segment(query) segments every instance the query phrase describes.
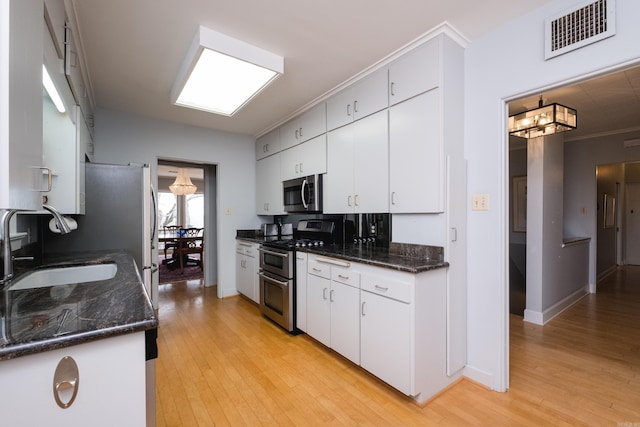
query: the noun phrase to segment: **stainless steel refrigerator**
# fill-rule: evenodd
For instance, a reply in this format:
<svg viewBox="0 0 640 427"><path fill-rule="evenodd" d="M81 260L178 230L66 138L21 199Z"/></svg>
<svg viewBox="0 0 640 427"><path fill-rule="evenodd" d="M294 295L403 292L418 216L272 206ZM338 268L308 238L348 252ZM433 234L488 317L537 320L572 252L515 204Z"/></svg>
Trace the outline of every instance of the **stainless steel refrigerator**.
<svg viewBox="0 0 640 427"><path fill-rule="evenodd" d="M85 200L86 210L85 215L75 217L79 227L71 233L59 238L48 239L46 252L69 252L103 250L128 250L133 256L141 276L154 304L157 304L156 289L151 285L157 282L157 261L152 258L153 243L156 232L156 211L155 194L152 187L149 167L145 165L122 165L91 163L85 163Z"/></svg>

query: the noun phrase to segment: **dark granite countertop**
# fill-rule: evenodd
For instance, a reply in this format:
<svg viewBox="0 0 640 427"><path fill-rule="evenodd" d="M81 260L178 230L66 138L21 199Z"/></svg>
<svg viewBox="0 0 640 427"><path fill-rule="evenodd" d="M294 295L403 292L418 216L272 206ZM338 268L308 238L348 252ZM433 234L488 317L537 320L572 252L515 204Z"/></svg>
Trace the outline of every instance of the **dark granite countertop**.
<svg viewBox="0 0 640 427"><path fill-rule="evenodd" d="M389 248L382 248L374 246L360 245L331 245L322 247L302 248L301 251L314 254L381 267L415 274L435 269L444 268L449 266L448 262L443 261L442 247L417 245L399 244L392 242Z"/></svg>
<svg viewBox="0 0 640 427"><path fill-rule="evenodd" d="M79 265L113 263L117 264L117 272L112 279L83 283L19 290L6 290L18 279L29 272L17 273L15 278L0 288L1 333L0 338L0 361L26 355L75 345L98 339L156 328L158 323L152 303L139 275L133 257L124 251L111 251L64 255L46 259L38 269Z"/></svg>
<svg viewBox="0 0 640 427"><path fill-rule="evenodd" d="M423 272L435 269L449 267L449 263L444 261L443 248L438 246L408 244L391 242L390 247L386 248L366 245L331 245L320 247L297 248L298 251L331 257L339 259L367 264L374 266L417 274ZM261 235L260 230L237 230L236 239L257 243L261 243L268 239Z"/></svg>

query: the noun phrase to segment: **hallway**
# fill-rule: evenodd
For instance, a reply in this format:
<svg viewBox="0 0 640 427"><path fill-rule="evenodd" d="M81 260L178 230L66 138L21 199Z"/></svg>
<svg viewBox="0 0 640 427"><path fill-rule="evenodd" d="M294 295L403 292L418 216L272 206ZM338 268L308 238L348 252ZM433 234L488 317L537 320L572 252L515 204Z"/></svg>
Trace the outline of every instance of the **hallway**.
<svg viewBox="0 0 640 427"><path fill-rule="evenodd" d="M290 336L260 315L256 305L241 297L217 299L215 287L204 288L199 280L160 286L160 325L158 342L160 355L157 366L157 426L268 425L468 425L479 426L516 425L520 426L571 425L616 426L640 421L640 267L627 267L619 270L599 286L600 293L589 295L543 327L523 322L521 317L511 315L511 384L508 393L496 393L468 380L460 381L422 407L305 335Z"/></svg>

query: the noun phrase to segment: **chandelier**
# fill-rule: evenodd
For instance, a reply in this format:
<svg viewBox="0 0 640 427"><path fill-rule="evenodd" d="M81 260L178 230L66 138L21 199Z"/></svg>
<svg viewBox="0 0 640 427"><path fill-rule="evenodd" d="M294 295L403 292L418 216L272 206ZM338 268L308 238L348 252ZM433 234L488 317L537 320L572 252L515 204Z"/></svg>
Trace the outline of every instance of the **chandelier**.
<svg viewBox="0 0 640 427"><path fill-rule="evenodd" d="M169 186L171 192L176 195L189 195L194 194L197 188L191 181L190 177L187 173L185 168L178 168L178 174L174 183Z"/></svg>
<svg viewBox="0 0 640 427"><path fill-rule="evenodd" d="M520 137L528 138L533 138L576 129L577 125L577 113L575 109L571 108L555 103L543 106L543 101L541 95L538 107L509 117L509 134Z"/></svg>

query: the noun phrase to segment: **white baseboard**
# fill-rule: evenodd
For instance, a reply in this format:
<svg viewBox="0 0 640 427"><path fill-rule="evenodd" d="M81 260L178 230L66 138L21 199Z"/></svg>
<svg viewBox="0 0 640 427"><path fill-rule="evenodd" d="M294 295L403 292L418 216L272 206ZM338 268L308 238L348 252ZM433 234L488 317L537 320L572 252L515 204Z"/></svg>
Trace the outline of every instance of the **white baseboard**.
<svg viewBox="0 0 640 427"><path fill-rule="evenodd" d="M588 286L588 285L566 297L543 312L534 311L534 310L525 309L524 316L524 321L530 322L535 324L542 325L547 323L562 312L577 302L589 293Z"/></svg>
<svg viewBox="0 0 640 427"><path fill-rule="evenodd" d="M466 365L463 370L463 375L473 381L481 384L491 389L496 389L494 385L494 376L489 373L473 367L468 365Z"/></svg>

